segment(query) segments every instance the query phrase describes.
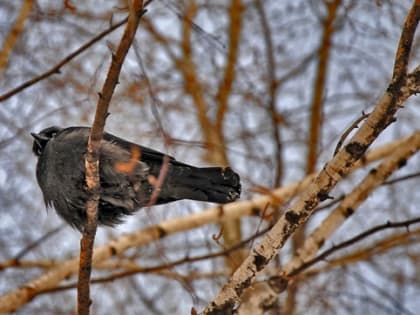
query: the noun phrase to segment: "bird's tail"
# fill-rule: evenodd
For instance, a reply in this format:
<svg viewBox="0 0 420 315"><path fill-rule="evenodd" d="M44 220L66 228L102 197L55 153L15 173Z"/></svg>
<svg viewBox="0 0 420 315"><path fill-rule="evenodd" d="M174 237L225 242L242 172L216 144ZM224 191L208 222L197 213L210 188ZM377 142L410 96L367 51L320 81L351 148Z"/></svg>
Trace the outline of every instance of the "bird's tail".
<svg viewBox="0 0 420 315"><path fill-rule="evenodd" d="M226 203L231 202L239 198L241 191L240 176L229 167L225 168L215 167L199 168L187 165L181 164L179 165L172 165L169 170L160 193L157 203L163 203L174 200L186 199L219 203Z"/></svg>

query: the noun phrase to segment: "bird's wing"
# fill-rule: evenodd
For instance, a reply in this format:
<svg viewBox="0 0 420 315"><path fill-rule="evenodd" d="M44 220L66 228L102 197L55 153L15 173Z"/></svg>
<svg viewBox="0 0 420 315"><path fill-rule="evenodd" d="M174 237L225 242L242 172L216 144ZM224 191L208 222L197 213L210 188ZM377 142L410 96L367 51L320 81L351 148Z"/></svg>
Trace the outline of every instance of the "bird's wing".
<svg viewBox="0 0 420 315"><path fill-rule="evenodd" d="M166 156L170 161L175 161L174 157L168 155L153 149L136 144L115 136L107 133L104 134L104 139L111 142L127 151L132 152L139 155L139 160L148 161L152 161L162 163L164 157Z"/></svg>

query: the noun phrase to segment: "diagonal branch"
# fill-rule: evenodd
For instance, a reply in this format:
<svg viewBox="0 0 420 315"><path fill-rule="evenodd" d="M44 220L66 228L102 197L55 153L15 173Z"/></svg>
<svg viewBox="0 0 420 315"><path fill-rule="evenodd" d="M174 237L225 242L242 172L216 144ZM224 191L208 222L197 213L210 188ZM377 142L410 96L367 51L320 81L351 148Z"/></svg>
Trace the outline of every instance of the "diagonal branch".
<svg viewBox="0 0 420 315"><path fill-rule="evenodd" d="M196 228L208 224L212 224L222 222L228 219L233 219L247 216L256 215L266 207L267 203L271 205L279 205L283 204L289 200L303 189L305 189L314 177L314 175L310 175L301 181L274 190L269 194L247 201L239 201L228 204L222 207L216 207L208 209L199 213L180 218L175 218L130 234L123 235L107 244L96 247L94 251L94 265L98 262L104 262L105 260L121 254L129 248L138 247L142 246L176 233ZM15 311L48 289L56 287L59 282L72 276L77 272L79 258L77 257L63 261L43 274L18 288L0 297L0 313L11 312ZM353 171L375 161L382 159L401 146L406 141L405 137L366 153L362 159L355 164Z"/></svg>
<svg viewBox="0 0 420 315"><path fill-rule="evenodd" d="M283 268L284 274L290 276L296 274L296 270L300 269L302 264L314 257L319 249L325 242L348 218L352 216L357 209L376 188L384 183L386 179L398 169L405 164L407 160L420 150L420 130L411 136L403 143L399 149L394 152L388 157L377 167L371 170L362 182L358 184L352 192L346 196L343 200L323 221L313 232L300 249L295 257L287 264Z"/></svg>
<svg viewBox="0 0 420 315"><path fill-rule="evenodd" d="M127 18L113 25L106 30L97 35L89 41L64 58L54 66L45 72L23 83L9 91L1 95L0 96L0 102L4 101L8 99L14 95L47 78L54 74L59 74L61 68L79 55L101 39L119 27L127 22Z"/></svg>
<svg viewBox="0 0 420 315"><path fill-rule="evenodd" d="M279 251L293 232L309 218L319 203L327 198L329 193L343 177L347 175L353 166L363 155L366 150L385 128L395 120L394 115L410 95L407 85L407 78L402 71L406 69L408 61L408 56L411 48L415 31L418 23L420 7L420 1L415 1L406 20L397 53L393 79L387 90L367 120L343 148L325 165L323 169L315 179L301 195L299 199L287 210L259 244L255 246L248 257L236 271L214 299L201 314L219 314L231 312L235 305L239 300L245 289L251 285L255 278L257 273L263 269Z"/></svg>

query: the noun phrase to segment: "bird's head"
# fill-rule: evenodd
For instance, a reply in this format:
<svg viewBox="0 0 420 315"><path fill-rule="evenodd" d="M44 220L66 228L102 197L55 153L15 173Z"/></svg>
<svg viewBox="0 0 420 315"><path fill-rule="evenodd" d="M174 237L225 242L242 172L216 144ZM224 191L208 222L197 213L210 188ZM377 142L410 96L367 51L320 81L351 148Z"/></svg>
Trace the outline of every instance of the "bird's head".
<svg viewBox="0 0 420 315"><path fill-rule="evenodd" d="M49 140L53 138L54 136L62 129L56 126L52 126L44 129L38 133L31 133L31 134L34 139L32 151L36 156L40 156L43 152Z"/></svg>

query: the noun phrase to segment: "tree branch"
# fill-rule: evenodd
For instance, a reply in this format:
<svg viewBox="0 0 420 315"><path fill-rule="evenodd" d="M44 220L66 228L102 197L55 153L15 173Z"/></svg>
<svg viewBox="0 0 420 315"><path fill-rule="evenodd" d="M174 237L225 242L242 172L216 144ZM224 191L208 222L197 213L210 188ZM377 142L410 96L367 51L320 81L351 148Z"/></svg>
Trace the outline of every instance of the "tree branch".
<svg viewBox="0 0 420 315"><path fill-rule="evenodd" d="M385 93L367 120L350 140L348 144L339 151L332 160L327 163L319 174L301 195L299 199L286 211L258 245L253 249L248 257L236 271L214 299L201 314L218 314L231 312L239 300L245 289L251 285L255 278L257 273L263 269L279 251L293 232L309 218L319 203L327 198L329 193L343 177L347 175L353 166L363 155L367 149L383 130L395 120L394 115L410 95L407 89L406 75L401 75L401 69L406 69L408 58L404 58L410 53L414 33L418 23L420 1L415 1L409 13L402 33L397 55L393 80Z"/></svg>
<svg viewBox="0 0 420 315"><path fill-rule="evenodd" d="M0 96L0 103L8 99L14 95L19 93L33 85L45 79L54 74L59 74L61 68L90 47L104 37L119 27L127 22L127 18L123 20L111 26L111 27L99 34L67 56L50 69L43 73L23 83L9 91Z"/></svg>
<svg viewBox="0 0 420 315"><path fill-rule="evenodd" d="M100 197L99 159L100 155L100 146L104 131L105 123L109 106L113 93L118 82L119 76L123 63L131 44L134 39L141 16L145 13L142 0L134 0L131 7L126 28L116 52L112 54L112 61L102 91L99 95L95 116L88 143L87 153L85 161L86 173L86 183L91 195L87 202L86 208L87 220L81 241L78 288L78 315L89 315L90 299L90 279L92 264L93 248L98 220L98 205Z"/></svg>

